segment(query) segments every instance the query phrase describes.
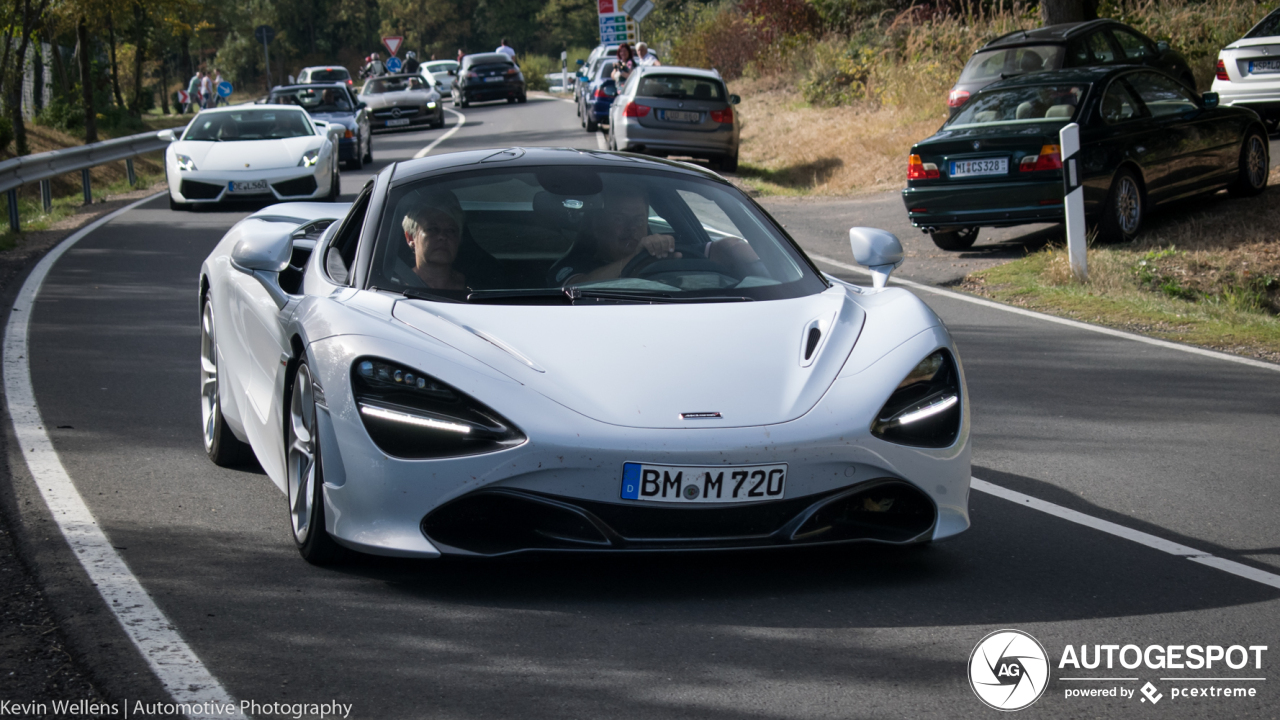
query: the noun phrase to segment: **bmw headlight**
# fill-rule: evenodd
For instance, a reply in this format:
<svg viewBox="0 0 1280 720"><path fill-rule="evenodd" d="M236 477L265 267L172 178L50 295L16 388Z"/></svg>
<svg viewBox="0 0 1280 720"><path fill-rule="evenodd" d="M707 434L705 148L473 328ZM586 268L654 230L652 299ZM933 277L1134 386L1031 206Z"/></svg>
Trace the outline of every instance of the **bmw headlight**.
<svg viewBox="0 0 1280 720"><path fill-rule="evenodd" d="M299 167L313 167L318 161L320 153L319 148L305 152L299 163Z"/></svg>
<svg viewBox="0 0 1280 720"><path fill-rule="evenodd" d="M175 157L178 169L181 171L194 171L197 169L192 158L183 154L175 153Z"/></svg>
<svg viewBox="0 0 1280 720"><path fill-rule="evenodd" d="M954 443L959 432L961 419L959 376L954 360L947 350L939 349L922 360L903 380L878 414L871 427L872 434L886 441L904 445L935 448L946 447Z"/></svg>
<svg viewBox="0 0 1280 720"><path fill-rule="evenodd" d="M387 454L401 458L420 459L454 457L493 452L517 446L525 442L526 436L510 422L475 399L427 375L397 364L372 358L361 358L352 367L352 387L362 422L375 444Z"/></svg>

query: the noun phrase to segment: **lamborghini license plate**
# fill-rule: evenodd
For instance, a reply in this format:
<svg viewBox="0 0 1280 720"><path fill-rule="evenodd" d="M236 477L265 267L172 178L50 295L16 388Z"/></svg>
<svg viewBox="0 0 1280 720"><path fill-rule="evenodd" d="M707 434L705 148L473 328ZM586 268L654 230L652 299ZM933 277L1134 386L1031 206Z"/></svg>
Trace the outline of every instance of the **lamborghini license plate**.
<svg viewBox="0 0 1280 720"><path fill-rule="evenodd" d="M783 499L788 464L741 466L671 466L626 462L624 466L621 497L625 499L654 502L687 504L700 503L745 503Z"/></svg>
<svg viewBox="0 0 1280 720"><path fill-rule="evenodd" d="M228 192L233 193L264 193L268 191L268 184L266 180L255 180L253 181L229 181L228 186Z"/></svg>

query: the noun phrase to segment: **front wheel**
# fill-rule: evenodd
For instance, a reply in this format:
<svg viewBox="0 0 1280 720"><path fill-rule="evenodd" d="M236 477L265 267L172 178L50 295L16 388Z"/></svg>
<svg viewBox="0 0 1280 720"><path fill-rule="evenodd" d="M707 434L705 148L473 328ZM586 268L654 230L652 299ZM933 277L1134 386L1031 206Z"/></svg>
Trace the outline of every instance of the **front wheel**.
<svg viewBox="0 0 1280 720"><path fill-rule="evenodd" d="M169 206L172 211L186 211L191 208L188 204L175 201L171 195L169 195Z"/></svg>
<svg viewBox="0 0 1280 720"><path fill-rule="evenodd" d="M291 529L300 554L309 563L320 565L331 563L339 556L340 548L326 530L323 485L323 475L320 454L321 449L317 429L313 382L307 362L304 358L299 363L289 394L289 412L286 431L287 474L286 485Z"/></svg>
<svg viewBox="0 0 1280 720"><path fill-rule="evenodd" d="M1253 131L1246 137L1241 149L1238 166L1238 178L1228 189L1229 194L1235 197L1244 197L1255 196L1263 192L1267 185L1269 170L1267 141L1259 131Z"/></svg>
<svg viewBox="0 0 1280 720"><path fill-rule="evenodd" d="M1105 243L1119 243L1132 241L1137 235L1144 219L1145 207L1145 199L1138 178L1131 170L1121 169L1115 176L1097 231L1098 240Z"/></svg>
<svg viewBox="0 0 1280 720"><path fill-rule="evenodd" d="M718 159L717 164L717 169L721 172L725 172L732 173L737 171L738 165L738 154L735 150L731 155L725 155Z"/></svg>
<svg viewBox="0 0 1280 720"><path fill-rule="evenodd" d="M527 95L523 94L522 95L518 97L518 102L522 104L527 103Z"/></svg>
<svg viewBox="0 0 1280 720"><path fill-rule="evenodd" d="M335 161L331 174L331 187L329 192L325 199L329 202L337 202L340 194L340 172Z"/></svg>
<svg viewBox="0 0 1280 720"><path fill-rule="evenodd" d="M941 249L949 251L961 251L970 248L977 240L980 228L975 227L941 231L931 231L930 236L936 246Z"/></svg>
<svg viewBox="0 0 1280 720"><path fill-rule="evenodd" d="M204 445L208 456L213 463L222 467L235 467L248 464L254 457L251 446L235 437L221 411L218 357L215 322L212 298L207 296L201 314L201 354L200 359L201 391L201 410Z"/></svg>
<svg viewBox="0 0 1280 720"><path fill-rule="evenodd" d="M584 122L584 129L590 133L596 133L599 129L599 123L595 120L593 111L588 111L583 114Z"/></svg>
<svg viewBox="0 0 1280 720"><path fill-rule="evenodd" d="M372 144L372 140L371 133L367 140L366 149L364 156L362 159L364 163L373 163Z"/></svg>

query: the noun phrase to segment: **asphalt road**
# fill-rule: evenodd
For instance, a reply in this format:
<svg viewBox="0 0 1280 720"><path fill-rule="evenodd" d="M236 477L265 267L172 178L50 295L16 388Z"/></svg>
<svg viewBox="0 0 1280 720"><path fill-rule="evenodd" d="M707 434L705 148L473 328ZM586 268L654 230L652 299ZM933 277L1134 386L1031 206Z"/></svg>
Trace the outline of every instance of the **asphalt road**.
<svg viewBox="0 0 1280 720"><path fill-rule="evenodd" d="M491 562L371 560L325 570L308 566L293 549L283 496L260 471L217 469L204 456L199 428L196 276L202 259L245 208L174 214L160 197L94 231L54 265L32 314L29 355L36 398L62 463L120 555L206 666L236 698L264 703L340 700L359 718L830 718L995 716L969 689L965 667L976 642L995 629L1016 628L1033 634L1049 651L1055 680L1027 717L1127 716L1164 717L1274 717L1279 704L1272 669L1280 635L1280 589L984 493L971 493L972 530L922 552L863 547L840 550L609 558L553 556ZM1050 503L1267 572L1280 572L1280 494L1275 487L1280 373L1072 327L925 292L957 338L972 395L974 476ZM165 697L52 528L9 437L18 506L35 537L34 552L73 641L109 694L158 701ZM531 98L529 104L469 107L465 125L434 152L534 143L596 148L596 138L577 128L571 103ZM1055 667L1065 645L1268 645L1259 670L1074 670ZM821 223L875 224L854 205L805 204L808 225L782 204L769 204L801 243L820 255L832 252L831 239L809 231ZM420 151L450 129L376 136L373 166L342 176L348 196L385 163ZM1067 689L1120 687L1131 693L1150 680L1161 695L1155 708L1140 696L1065 699ZM1253 687L1254 698L1174 698L1173 688ZM1245 677L1267 681L1161 681L1160 677ZM1070 676L1138 678L1104 682L1060 680Z"/></svg>

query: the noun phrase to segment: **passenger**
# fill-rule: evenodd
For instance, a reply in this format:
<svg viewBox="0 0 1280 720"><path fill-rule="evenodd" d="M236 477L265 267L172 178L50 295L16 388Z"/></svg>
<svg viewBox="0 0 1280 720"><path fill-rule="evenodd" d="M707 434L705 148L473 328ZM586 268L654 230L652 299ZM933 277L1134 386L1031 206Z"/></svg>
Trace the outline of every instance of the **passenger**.
<svg viewBox="0 0 1280 720"><path fill-rule="evenodd" d="M467 278L453 266L461 244L463 225L463 213L454 196L448 192L438 192L427 195L407 212L401 223L405 239L413 254L414 260L412 272L416 278L401 277L408 284L424 284L427 288L439 290L467 290Z"/></svg>

